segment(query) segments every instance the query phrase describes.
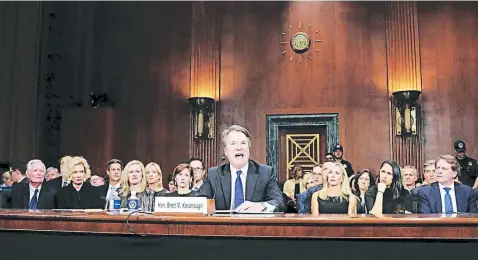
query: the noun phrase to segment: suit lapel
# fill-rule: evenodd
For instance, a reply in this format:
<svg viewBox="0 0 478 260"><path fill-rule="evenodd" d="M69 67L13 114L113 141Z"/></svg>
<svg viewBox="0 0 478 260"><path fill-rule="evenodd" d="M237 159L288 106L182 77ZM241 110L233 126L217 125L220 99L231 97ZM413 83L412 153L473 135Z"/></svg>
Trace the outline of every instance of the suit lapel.
<svg viewBox="0 0 478 260"><path fill-rule="evenodd" d="M433 194L435 202L435 209L437 213L441 213L442 211L442 202L441 195L438 184L436 182L432 184L433 190Z"/></svg>
<svg viewBox="0 0 478 260"><path fill-rule="evenodd" d="M23 188L22 197L23 208L28 209L29 209L30 198L28 197L30 197L29 194L30 196L29 189L29 185L25 185Z"/></svg>
<svg viewBox="0 0 478 260"><path fill-rule="evenodd" d="M221 186L224 197L226 204L227 209L231 208L231 172L229 163L224 165L218 169L222 169L218 174L219 179L220 177L221 182Z"/></svg>
<svg viewBox="0 0 478 260"><path fill-rule="evenodd" d="M48 188L44 185L42 185L42 187L39 192L38 198L37 209L40 209L46 205L44 205L45 203L46 197L47 197L49 192Z"/></svg>
<svg viewBox="0 0 478 260"><path fill-rule="evenodd" d="M464 204L462 200L465 197L463 193L463 189L461 188L460 184L459 184L455 182L454 185L455 193L455 197L457 209L458 212L466 212L466 208L464 208Z"/></svg>
<svg viewBox="0 0 478 260"><path fill-rule="evenodd" d="M246 181L246 187L245 200L248 201L252 201L253 196L258 178L258 170L253 162L249 162Z"/></svg>

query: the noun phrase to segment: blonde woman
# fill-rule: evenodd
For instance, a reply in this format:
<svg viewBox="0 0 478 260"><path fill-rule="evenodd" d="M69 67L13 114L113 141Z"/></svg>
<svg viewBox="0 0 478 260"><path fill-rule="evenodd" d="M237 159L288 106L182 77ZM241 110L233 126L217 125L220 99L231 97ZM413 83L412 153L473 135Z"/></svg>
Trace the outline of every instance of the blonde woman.
<svg viewBox="0 0 478 260"><path fill-rule="evenodd" d="M88 180L91 175L91 170L87 160L82 157L73 157L68 162L68 167L63 169L67 171L66 173L69 183L68 185L59 189L56 195L57 203L57 207L60 209L100 209L104 207L104 203L100 196L101 192L99 188L92 186Z"/></svg>
<svg viewBox="0 0 478 260"><path fill-rule="evenodd" d="M355 195L352 194L349 184L349 182L346 171L342 165L338 163L333 163L326 171L322 173L324 179L323 182L323 189L314 193L311 200L312 215L317 216L320 214L355 214L357 201Z"/></svg>
<svg viewBox="0 0 478 260"><path fill-rule="evenodd" d="M147 164L145 168L145 172L147 187L144 192L143 196L142 205L143 210L148 211L154 211L154 198L157 196L163 196L168 192L164 188L162 182L162 172L160 166L156 163L152 162Z"/></svg>
<svg viewBox="0 0 478 260"><path fill-rule="evenodd" d="M135 191L137 196L140 201L140 205L142 205L142 197L147 185L146 186L146 182L145 169L143 163L137 160L134 160L129 162L124 168L122 172L121 181L121 188L119 194L122 200L121 205L122 208L127 208L127 201L131 194L131 191Z"/></svg>
<svg viewBox="0 0 478 260"><path fill-rule="evenodd" d="M3 183L1 187L12 187L13 183L10 172L8 171L7 171L2 174L2 179Z"/></svg>

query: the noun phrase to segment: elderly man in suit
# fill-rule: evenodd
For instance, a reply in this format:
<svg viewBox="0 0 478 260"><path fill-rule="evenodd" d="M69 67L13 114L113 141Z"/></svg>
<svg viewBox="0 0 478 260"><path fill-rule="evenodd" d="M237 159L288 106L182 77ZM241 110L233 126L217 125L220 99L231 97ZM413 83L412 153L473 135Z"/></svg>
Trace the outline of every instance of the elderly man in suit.
<svg viewBox="0 0 478 260"><path fill-rule="evenodd" d="M437 182L420 187L417 191L417 195L419 202L418 212L427 214L434 213L443 213L447 214L456 213L478 213L476 193L470 187L454 181L456 177L460 175L460 166L456 158L450 155L442 155L436 159L436 174Z"/></svg>
<svg viewBox="0 0 478 260"><path fill-rule="evenodd" d="M237 212L265 212L284 211L285 205L283 197L276 178L271 167L266 165L260 164L250 159L250 150L251 144L250 135L247 129L237 125L233 125L222 133L222 140L224 147L224 153L228 160L228 163L215 167L209 169L207 178L199 189L198 196L206 196L209 198L215 198L216 210L234 210Z"/></svg>
<svg viewBox="0 0 478 260"><path fill-rule="evenodd" d="M18 209L28 209L32 210L43 209L52 209L56 208L56 198L55 200L56 190L47 185L43 185L45 177L46 168L42 161L35 159L28 162L26 171L29 181L28 185L21 185L16 187L11 190L9 203L11 208Z"/></svg>

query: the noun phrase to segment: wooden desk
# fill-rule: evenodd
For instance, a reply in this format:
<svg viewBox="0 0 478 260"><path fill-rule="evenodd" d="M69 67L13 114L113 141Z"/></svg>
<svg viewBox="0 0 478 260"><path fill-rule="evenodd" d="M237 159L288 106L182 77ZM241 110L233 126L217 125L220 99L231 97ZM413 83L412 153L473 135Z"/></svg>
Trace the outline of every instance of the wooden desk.
<svg viewBox="0 0 478 260"><path fill-rule="evenodd" d="M438 215L390 215L379 218L364 215L353 217L345 215L330 215L318 217L294 214L246 215L235 215L208 216L194 215L147 215L131 216L129 220L130 227L139 234L145 234L148 245L153 244L154 239L161 239L156 246L168 244L168 250L185 242L188 248L197 246L208 250L202 253L213 253L215 249L208 249L207 241L216 241L224 252L225 256L237 247L246 248L254 240L253 247L261 246L265 258L271 257L270 250L277 250L277 258L285 257L282 247L289 248L296 246L302 250L310 243L311 247L319 247L323 249L345 246L350 249L329 256L338 260L342 253L345 260L353 254L354 243L358 243L358 250L384 250L388 247L383 245L376 249L377 245L364 242L376 241L375 243L393 242L390 250L395 251L401 246L406 250L412 250L410 242L419 242L418 251L413 254L421 254L423 248L432 245L437 246L454 241L446 247L460 246L460 252L475 250L478 239L478 215L461 214L450 217L442 217ZM127 215L109 215L105 213L66 212L52 211L34 212L2 210L0 214L0 237L8 234L10 241L15 238L24 243L30 237L36 241L42 241L44 237L49 243L72 240L72 247L76 243L93 246L109 244L114 247L118 237L123 239L135 237L125 224ZM442 254L439 248L431 248L427 253ZM128 243L130 250L137 249ZM81 242L76 242L78 237L82 238ZM428 243L433 240L440 243ZM101 242L94 242L101 237ZM206 247L200 243L207 243ZM425 253L424 257L431 257ZM85 240L85 235L90 238ZM63 246L68 248L70 244ZM186 259L194 255L189 255Z"/></svg>

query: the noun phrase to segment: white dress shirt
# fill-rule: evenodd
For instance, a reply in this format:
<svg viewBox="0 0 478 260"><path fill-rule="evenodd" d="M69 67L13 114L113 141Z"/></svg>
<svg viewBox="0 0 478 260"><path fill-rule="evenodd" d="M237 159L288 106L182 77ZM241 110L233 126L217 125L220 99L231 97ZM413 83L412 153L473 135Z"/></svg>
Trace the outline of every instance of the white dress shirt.
<svg viewBox="0 0 478 260"><path fill-rule="evenodd" d="M453 183L449 186L445 186L439 183L438 182L441 197L442 207L442 213L446 213L445 208L445 199L446 191L442 188L448 187L450 188L449 192L448 192L451 198L453 208L453 212L458 212L457 210L457 206L454 188L454 183Z"/></svg>
<svg viewBox="0 0 478 260"><path fill-rule="evenodd" d="M35 190L38 189L37 198L37 202L38 200L41 189L42 186L41 185L36 188L32 186L31 185L30 183L29 186L29 201L31 201L35 193Z"/></svg>
<svg viewBox="0 0 478 260"><path fill-rule="evenodd" d="M231 170L231 210L233 210L237 207L234 205L235 199L235 184L237 177L237 173L238 169L235 169L232 165L230 166ZM243 193L244 197L244 201L247 201L245 200L246 186L247 175L248 167L248 163L241 169L240 170L242 171L240 176L242 183Z"/></svg>
<svg viewBox="0 0 478 260"><path fill-rule="evenodd" d="M109 184L106 197L109 201L113 195L113 193L115 190L116 192L119 187L120 189L121 182L118 182L117 184L113 186L110 184Z"/></svg>

